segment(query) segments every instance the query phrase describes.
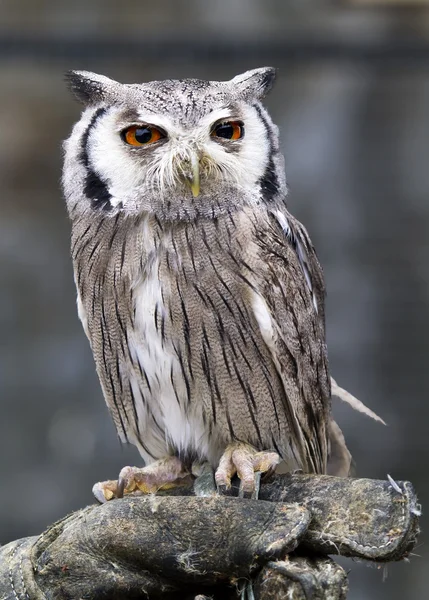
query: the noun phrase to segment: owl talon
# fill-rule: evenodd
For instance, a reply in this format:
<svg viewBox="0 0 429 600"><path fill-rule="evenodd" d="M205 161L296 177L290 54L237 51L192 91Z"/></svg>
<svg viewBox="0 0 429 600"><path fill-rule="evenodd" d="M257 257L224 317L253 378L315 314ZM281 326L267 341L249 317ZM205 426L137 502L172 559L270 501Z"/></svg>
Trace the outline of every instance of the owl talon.
<svg viewBox="0 0 429 600"><path fill-rule="evenodd" d="M259 471L254 473L254 489L252 493L243 489L242 482L240 482L239 492L238 496L241 498L254 499L258 499L259 495L260 485L262 473Z"/></svg>
<svg viewBox="0 0 429 600"><path fill-rule="evenodd" d="M112 480L108 481L96 483L92 488L92 492L96 499L102 504L116 497L117 497L117 482Z"/></svg>
<svg viewBox="0 0 429 600"><path fill-rule="evenodd" d="M243 487L240 482L240 484L238 496L240 498L248 499L252 499L254 494L254 492L247 491L243 489Z"/></svg>
<svg viewBox="0 0 429 600"><path fill-rule="evenodd" d="M94 485L92 491L97 500L102 503L115 498L121 498L125 495L143 493L147 494L156 492L161 489L167 489L191 483L192 479L192 475L184 468L180 460L176 457L166 457L155 462L143 468L126 466L122 469L120 473L117 481L107 481L98 483Z"/></svg>
<svg viewBox="0 0 429 600"><path fill-rule="evenodd" d="M231 483L229 486L225 485L221 484L223 485L218 485L216 486L217 492L219 495L226 496L232 496L234 495L232 490L231 487Z"/></svg>
<svg viewBox="0 0 429 600"><path fill-rule="evenodd" d="M239 495L244 498L253 497L257 497L259 492L260 474L273 472L280 461L279 455L272 452L258 452L252 446L240 442L236 442L228 446L222 456L217 470L215 476L216 483L219 491L224 488L229 491L231 484L231 479L236 473L240 480L240 488Z"/></svg>
<svg viewBox="0 0 429 600"><path fill-rule="evenodd" d="M117 483L116 498L122 498L124 494L124 491L126 483L125 479L119 476Z"/></svg>

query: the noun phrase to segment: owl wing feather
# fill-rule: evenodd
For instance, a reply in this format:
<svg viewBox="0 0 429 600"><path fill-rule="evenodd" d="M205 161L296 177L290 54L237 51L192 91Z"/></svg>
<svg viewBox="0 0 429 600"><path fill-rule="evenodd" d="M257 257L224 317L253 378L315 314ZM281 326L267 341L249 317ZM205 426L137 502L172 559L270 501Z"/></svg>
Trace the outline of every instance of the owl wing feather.
<svg viewBox="0 0 429 600"><path fill-rule="evenodd" d="M325 338L324 301L325 290L322 270L306 229L283 208L270 213L269 238L263 245L268 272L262 287L262 296L269 316L270 326L262 332L264 339L270 350L273 362L281 379L288 405L288 415L292 414L291 430L302 467L306 472L325 473L326 469L328 448L328 430L331 392Z"/></svg>

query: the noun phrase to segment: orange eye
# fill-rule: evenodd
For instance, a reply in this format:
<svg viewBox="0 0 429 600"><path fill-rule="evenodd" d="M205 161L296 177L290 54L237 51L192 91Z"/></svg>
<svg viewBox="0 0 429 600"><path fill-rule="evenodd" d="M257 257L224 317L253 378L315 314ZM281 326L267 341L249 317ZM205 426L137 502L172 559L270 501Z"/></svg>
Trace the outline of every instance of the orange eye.
<svg viewBox="0 0 429 600"><path fill-rule="evenodd" d="M153 143L166 136L165 134L155 127L147 125L134 125L129 127L122 132L122 138L126 143L135 147L138 147Z"/></svg>
<svg viewBox="0 0 429 600"><path fill-rule="evenodd" d="M217 124L212 131L211 134L212 137L217 137L229 140L238 140L244 136L244 124L240 121L228 121Z"/></svg>

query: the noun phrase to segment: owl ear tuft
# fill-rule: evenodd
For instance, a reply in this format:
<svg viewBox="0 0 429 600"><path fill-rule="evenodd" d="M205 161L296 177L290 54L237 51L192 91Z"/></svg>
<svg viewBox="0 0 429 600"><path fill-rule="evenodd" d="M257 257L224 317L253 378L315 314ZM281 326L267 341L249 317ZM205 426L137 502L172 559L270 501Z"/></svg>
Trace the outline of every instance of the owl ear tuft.
<svg viewBox="0 0 429 600"><path fill-rule="evenodd" d="M65 77L66 82L70 90L76 98L79 101L86 105L90 105L105 100L113 86L117 85L117 82L102 75L86 71L74 71L73 70L66 72Z"/></svg>
<svg viewBox="0 0 429 600"><path fill-rule="evenodd" d="M268 94L272 87L276 77L276 69L272 67L263 67L248 71L233 78L229 83L239 90L246 97L252 97L261 100Z"/></svg>

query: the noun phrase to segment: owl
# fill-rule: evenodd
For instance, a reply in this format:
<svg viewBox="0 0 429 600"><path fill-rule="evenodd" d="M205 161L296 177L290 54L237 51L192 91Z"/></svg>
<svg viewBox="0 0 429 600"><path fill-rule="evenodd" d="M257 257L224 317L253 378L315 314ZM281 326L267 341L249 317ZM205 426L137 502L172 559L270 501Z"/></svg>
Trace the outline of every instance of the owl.
<svg viewBox="0 0 429 600"><path fill-rule="evenodd" d="M121 440L136 445L146 466L124 467L117 482L97 483L93 492L103 501L138 489L145 492L175 485L191 475L194 465L210 462L219 489L229 488L232 476L237 474L246 495L254 491L254 472L271 472L281 459L289 470L300 469L307 473L326 473L330 437L336 430L330 415L331 390L325 339L323 273L306 229L287 209L284 161L280 152L278 131L262 102L275 80L274 68L258 68L221 82L189 79L123 84L92 72L74 71L67 74L70 88L85 108L65 145L63 188L72 227L72 256L77 293L78 313L91 346L103 393Z"/></svg>

